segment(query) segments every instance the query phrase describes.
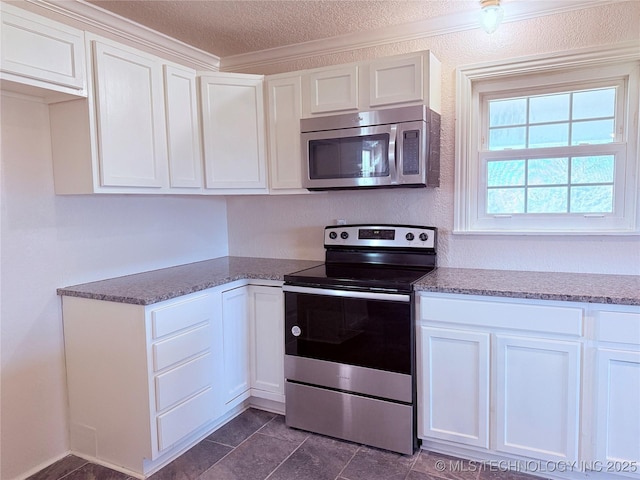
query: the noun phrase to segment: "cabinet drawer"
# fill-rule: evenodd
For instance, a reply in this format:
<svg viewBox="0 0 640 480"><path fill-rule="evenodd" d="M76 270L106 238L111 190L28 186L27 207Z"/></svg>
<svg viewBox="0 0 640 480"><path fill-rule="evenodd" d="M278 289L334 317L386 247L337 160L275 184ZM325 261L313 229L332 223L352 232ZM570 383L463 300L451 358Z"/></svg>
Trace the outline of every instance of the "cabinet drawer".
<svg viewBox="0 0 640 480"><path fill-rule="evenodd" d="M640 345L640 308L639 313L627 312L599 311L595 311L596 325L596 339L602 341Z"/></svg>
<svg viewBox="0 0 640 480"><path fill-rule="evenodd" d="M454 323L494 328L534 331L544 332L548 334L559 334L580 336L582 332L583 309L575 307L566 307L528 303L512 303L493 300L471 300L430 296L420 296L420 321Z"/></svg>
<svg viewBox="0 0 640 480"><path fill-rule="evenodd" d="M213 371L211 352L204 355L156 377L155 381L156 387L156 407L158 411L163 410L188 397L201 390L212 383Z"/></svg>
<svg viewBox="0 0 640 480"><path fill-rule="evenodd" d="M154 371L158 371L182 360L188 358L206 350L211 346L211 327L210 322L206 324L153 345L153 351Z"/></svg>
<svg viewBox="0 0 640 480"><path fill-rule="evenodd" d="M151 312L152 318L153 334L153 338L159 338L172 333L206 321L208 320L211 314L211 310L209 307L209 295L203 295L156 309Z"/></svg>
<svg viewBox="0 0 640 480"><path fill-rule="evenodd" d="M214 418L215 414L215 396L212 387L208 389L157 418L159 451L165 449L196 430Z"/></svg>

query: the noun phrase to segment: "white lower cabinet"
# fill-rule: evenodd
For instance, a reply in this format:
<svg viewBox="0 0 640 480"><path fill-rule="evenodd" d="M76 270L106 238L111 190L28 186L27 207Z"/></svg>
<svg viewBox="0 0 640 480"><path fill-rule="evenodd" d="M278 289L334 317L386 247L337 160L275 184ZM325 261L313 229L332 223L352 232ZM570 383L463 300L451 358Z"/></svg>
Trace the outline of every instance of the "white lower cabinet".
<svg viewBox="0 0 640 480"><path fill-rule="evenodd" d="M71 451L138 474L145 474L169 459L215 426L215 420L224 413L219 386L223 379L220 322L220 292L212 289L147 306L143 306L63 296L63 313L68 389L70 406Z"/></svg>
<svg viewBox="0 0 640 480"><path fill-rule="evenodd" d="M418 371L419 435L428 444L457 445L498 455L549 461L574 461L578 459L580 423L582 327L583 309L574 305L542 302L498 300L485 297L450 295L421 294L418 308Z"/></svg>
<svg viewBox="0 0 640 480"><path fill-rule="evenodd" d="M278 287L260 286L248 286L249 294L249 316L252 343L251 354L251 382L252 396L284 403L284 300L282 288Z"/></svg>
<svg viewBox="0 0 640 480"><path fill-rule="evenodd" d="M271 406L279 411L284 400L283 343L284 326L283 295L279 284L271 286L248 285L245 280L146 306L63 296L63 314L70 415L70 443L72 452L130 473L148 475L173 459L248 405L252 396L271 401Z"/></svg>
<svg viewBox="0 0 640 480"><path fill-rule="evenodd" d="M249 333L249 323L247 315L248 299L247 287L244 286L222 292L222 326L225 405L238 404L249 396L250 381L249 362L249 348L250 344Z"/></svg>
<svg viewBox="0 0 640 480"><path fill-rule="evenodd" d="M611 473L632 475L636 478L640 477L640 307L613 310L611 306L593 311L595 339L593 349L595 361L593 370L594 388L594 410L593 420L595 428L593 461L607 469Z"/></svg>
<svg viewBox="0 0 640 480"><path fill-rule="evenodd" d="M496 450L543 460L572 462L578 459L580 389L580 358L581 344L576 341L563 341L505 335L495 335L495 363L496 399L495 404L496 426Z"/></svg>
<svg viewBox="0 0 640 480"><path fill-rule="evenodd" d="M420 433L424 436L466 444L485 448L489 448L489 399L490 379L489 375L490 355L490 338L489 333L420 326L418 353L422 374L420 378L420 395L424 408L419 410Z"/></svg>

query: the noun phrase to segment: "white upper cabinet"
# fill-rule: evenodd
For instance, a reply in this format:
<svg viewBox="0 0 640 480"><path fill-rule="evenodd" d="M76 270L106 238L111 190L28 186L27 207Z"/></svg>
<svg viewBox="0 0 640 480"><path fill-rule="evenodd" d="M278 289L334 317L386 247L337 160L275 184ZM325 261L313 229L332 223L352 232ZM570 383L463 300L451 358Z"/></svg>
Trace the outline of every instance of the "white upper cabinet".
<svg viewBox="0 0 640 480"><path fill-rule="evenodd" d="M203 169L199 125L199 117L197 93L196 74L194 70L165 64L164 69L165 101L167 128L167 138L169 162L170 187L200 188L202 184L202 173Z"/></svg>
<svg viewBox="0 0 640 480"><path fill-rule="evenodd" d="M210 193L267 193L264 110L263 95L263 75L215 73L200 77L204 153L205 163L205 185Z"/></svg>
<svg viewBox="0 0 640 480"><path fill-rule="evenodd" d="M371 109L401 104L427 104L433 111L440 112L441 99L440 94L441 73L440 62L428 51L414 54L385 58L373 61L368 64L368 73L369 87L364 89L369 95L368 104Z"/></svg>
<svg viewBox="0 0 640 480"><path fill-rule="evenodd" d="M92 65L88 98L57 103L50 105L50 118L56 194L107 193L202 193L202 164L195 70L168 62L158 57L98 36L87 34L88 64Z"/></svg>
<svg viewBox="0 0 640 480"><path fill-rule="evenodd" d="M358 65L344 65L344 66L319 69L309 73L308 77L309 85L309 112L312 114L358 110Z"/></svg>
<svg viewBox="0 0 640 480"><path fill-rule="evenodd" d="M302 115L301 83L302 79L300 75L281 77L267 78L266 83L268 110L267 124L270 184L270 188L273 193L279 193L298 189L302 189L302 168L300 137L300 119Z"/></svg>
<svg viewBox="0 0 640 480"><path fill-rule="evenodd" d="M84 32L7 4L3 2L1 6L1 50L0 77L3 81L1 87L49 98L53 101L60 98L51 93L59 92L76 96L87 96L84 51Z"/></svg>
<svg viewBox="0 0 640 480"><path fill-rule="evenodd" d="M381 58L375 60L344 65L325 67L297 72L302 78L302 117L307 118L317 116L379 109L400 106L424 104L436 112L441 113L441 65L437 58L428 50L413 53Z"/></svg>
<svg viewBox="0 0 640 480"><path fill-rule="evenodd" d="M95 68L95 100L98 131L98 147L100 158L100 185L106 187L163 187L166 183L167 150L163 98L162 64L157 58L139 54L123 47L119 47L96 40L92 42Z"/></svg>

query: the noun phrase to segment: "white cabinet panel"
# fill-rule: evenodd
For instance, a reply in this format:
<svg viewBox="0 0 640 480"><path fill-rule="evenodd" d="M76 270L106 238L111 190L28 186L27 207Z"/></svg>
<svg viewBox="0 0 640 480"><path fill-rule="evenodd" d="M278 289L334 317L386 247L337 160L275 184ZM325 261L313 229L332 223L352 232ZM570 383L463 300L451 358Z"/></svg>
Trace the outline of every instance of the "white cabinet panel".
<svg viewBox="0 0 640 480"><path fill-rule="evenodd" d="M223 350L225 403L229 403L249 390L250 384L249 357L249 329L247 313L248 299L247 286L234 289L222 293Z"/></svg>
<svg viewBox="0 0 640 480"><path fill-rule="evenodd" d="M632 462L636 465L640 465L640 352L599 348L597 352L597 380L596 459L609 466L610 462Z"/></svg>
<svg viewBox="0 0 640 480"><path fill-rule="evenodd" d="M154 371L159 371L178 362L202 352L211 347L211 323L206 324L194 329L159 342L153 345Z"/></svg>
<svg viewBox="0 0 640 480"><path fill-rule="evenodd" d="M302 163L300 139L300 119L302 115L301 94L301 76L297 75L292 77L271 79L267 80L268 110L268 130L269 150L270 184L271 190L295 189L302 189Z"/></svg>
<svg viewBox="0 0 640 480"><path fill-rule="evenodd" d="M1 29L2 41L0 69L2 74L2 78L29 85L69 93L86 96L86 81L84 55L84 32L9 5L2 2Z"/></svg>
<svg viewBox="0 0 640 480"><path fill-rule="evenodd" d="M369 66L370 84L370 107L376 107L393 104L424 101L423 86L423 58L420 54L406 59L385 59L372 62Z"/></svg>
<svg viewBox="0 0 640 480"><path fill-rule="evenodd" d="M580 391L580 343L570 342L496 335L496 392L497 450L540 459L573 461L578 459L578 430Z"/></svg>
<svg viewBox="0 0 640 480"><path fill-rule="evenodd" d="M194 70L165 65L164 72L165 99L169 170L169 183L171 187L201 188L202 184L202 173L203 167L200 140L197 94L196 74Z"/></svg>
<svg viewBox="0 0 640 480"><path fill-rule="evenodd" d="M253 395L284 402L284 301L281 287L249 286L249 297L252 345L251 352L251 386L253 390Z"/></svg>
<svg viewBox="0 0 640 480"><path fill-rule="evenodd" d="M154 306L151 310L153 338L160 338L164 336L196 325L205 322L211 318L212 314L210 310L210 295L196 294L185 299L178 299L166 305L159 307Z"/></svg>
<svg viewBox="0 0 640 480"><path fill-rule="evenodd" d="M95 88L98 129L98 141L100 156L100 177L102 186L162 187L165 183L167 158L162 81L162 67L158 60L153 57L142 56L100 41L94 41Z"/></svg>
<svg viewBox="0 0 640 480"><path fill-rule="evenodd" d="M224 192L229 189L258 189L263 194L267 189L266 170L264 112L262 76L218 73L200 77L204 146L206 187L210 189L219 189Z"/></svg>
<svg viewBox="0 0 640 480"><path fill-rule="evenodd" d="M187 398L197 392L211 385L212 355L207 353L156 377L156 407L157 411L161 411Z"/></svg>
<svg viewBox="0 0 640 480"><path fill-rule="evenodd" d="M418 351L419 361L419 405L423 405L419 412L419 435L426 437L448 440L485 448L489 448L489 385L490 337L488 333L443 329L420 326Z"/></svg>
<svg viewBox="0 0 640 480"><path fill-rule="evenodd" d="M164 414L159 416L157 420L158 426L158 437L159 449L163 450L171 446L198 428L214 418L215 410L211 407L215 404L214 392L212 388L209 388Z"/></svg>
<svg viewBox="0 0 640 480"><path fill-rule="evenodd" d="M313 72L308 76L310 84L310 112L313 114L354 110L358 109L358 65L346 65L338 68L321 69Z"/></svg>

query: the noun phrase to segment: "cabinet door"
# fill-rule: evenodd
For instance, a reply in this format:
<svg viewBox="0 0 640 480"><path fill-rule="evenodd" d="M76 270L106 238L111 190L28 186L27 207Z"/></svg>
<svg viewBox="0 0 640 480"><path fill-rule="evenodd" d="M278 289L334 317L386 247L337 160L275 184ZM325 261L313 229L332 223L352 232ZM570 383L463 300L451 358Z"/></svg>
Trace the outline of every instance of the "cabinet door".
<svg viewBox="0 0 640 480"><path fill-rule="evenodd" d="M310 73L308 79L310 83L310 113L314 114L343 111L358 110L358 67L355 65L347 65L337 68L325 69Z"/></svg>
<svg viewBox="0 0 640 480"><path fill-rule="evenodd" d="M248 293L248 287L242 287L226 291L222 293L223 344L225 400L227 404L249 390L250 385L249 362L249 329L247 313Z"/></svg>
<svg viewBox="0 0 640 480"><path fill-rule="evenodd" d="M496 403L497 449L501 451L549 461L559 460L576 461L578 452L578 425L580 390L580 343L574 342L524 338L496 335Z"/></svg>
<svg viewBox="0 0 640 480"><path fill-rule="evenodd" d="M300 119L302 115L301 96L301 78L299 75L289 78L280 78L267 80L268 110L268 130L269 148L270 186L271 190L294 189L302 189L302 162L300 140Z"/></svg>
<svg viewBox="0 0 640 480"><path fill-rule="evenodd" d="M489 385L490 337L488 333L444 329L419 326L418 369L419 409L419 436L452 441L485 448L489 448Z"/></svg>
<svg viewBox="0 0 640 480"><path fill-rule="evenodd" d="M194 70L165 65L164 70L166 118L169 169L169 182L171 187L198 188L202 186L202 172L203 168L200 141L197 98L196 74Z"/></svg>
<svg viewBox="0 0 640 480"><path fill-rule="evenodd" d="M252 340L251 371L251 386L254 390L253 395L278 401L284 401L284 308L283 293L281 287L249 286L250 296L249 300L250 309L249 314L251 325Z"/></svg>
<svg viewBox="0 0 640 480"><path fill-rule="evenodd" d="M212 189L261 189L266 192L266 165L264 131L263 76L256 75L224 74L220 73L200 77L201 87L206 187Z"/></svg>
<svg viewBox="0 0 640 480"><path fill-rule="evenodd" d="M63 86L78 94L86 95L86 87L83 32L73 28L7 5L2 2L1 31L2 36L1 65L2 77L22 83L68 92Z"/></svg>
<svg viewBox="0 0 640 480"><path fill-rule="evenodd" d="M423 57L421 54L405 58L380 60L372 62L369 66L370 96L370 107L376 107L401 103L422 103L424 99Z"/></svg>
<svg viewBox="0 0 640 480"><path fill-rule="evenodd" d="M636 465L640 464L640 352L634 351L611 350L602 348L597 350L597 387L596 456L604 465L608 465L612 462L628 463Z"/></svg>
<svg viewBox="0 0 640 480"><path fill-rule="evenodd" d="M161 64L157 58L138 53L94 40L95 90L98 130L98 147L100 162L101 186L162 187L166 182L167 148L166 148L162 69Z"/></svg>

